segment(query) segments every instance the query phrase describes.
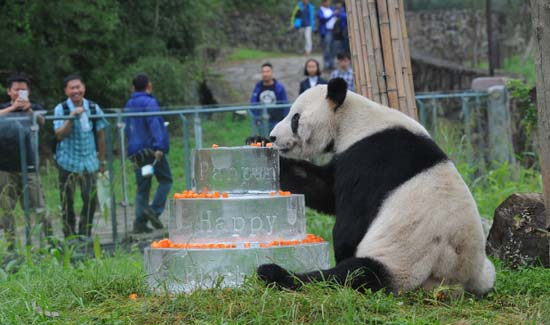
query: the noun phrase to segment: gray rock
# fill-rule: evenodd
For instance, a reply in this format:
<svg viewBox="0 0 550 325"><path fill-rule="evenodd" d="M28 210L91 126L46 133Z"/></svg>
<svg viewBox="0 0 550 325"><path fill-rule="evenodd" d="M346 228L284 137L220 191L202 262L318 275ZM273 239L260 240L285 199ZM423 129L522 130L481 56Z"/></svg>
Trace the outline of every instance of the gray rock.
<svg viewBox="0 0 550 325"><path fill-rule="evenodd" d="M550 233L545 227L545 212L544 201L542 195L538 193L516 193L507 198L495 211L494 221L488 236L486 250L488 254L499 258L512 267L531 265L542 265L546 267L550 267L550 247L549 243L550 237Z"/></svg>

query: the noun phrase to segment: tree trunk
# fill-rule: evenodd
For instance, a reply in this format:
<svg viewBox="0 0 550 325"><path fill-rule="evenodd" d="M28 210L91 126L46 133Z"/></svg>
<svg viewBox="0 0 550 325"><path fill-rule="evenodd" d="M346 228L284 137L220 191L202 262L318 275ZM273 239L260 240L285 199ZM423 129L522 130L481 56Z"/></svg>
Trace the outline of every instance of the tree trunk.
<svg viewBox="0 0 550 325"><path fill-rule="evenodd" d="M544 199L546 207L546 227L550 227L550 195L550 4L545 0L531 0L531 13L533 26L533 30L535 34L535 41L534 60L536 72L536 79L537 99L539 143L541 171L542 174Z"/></svg>

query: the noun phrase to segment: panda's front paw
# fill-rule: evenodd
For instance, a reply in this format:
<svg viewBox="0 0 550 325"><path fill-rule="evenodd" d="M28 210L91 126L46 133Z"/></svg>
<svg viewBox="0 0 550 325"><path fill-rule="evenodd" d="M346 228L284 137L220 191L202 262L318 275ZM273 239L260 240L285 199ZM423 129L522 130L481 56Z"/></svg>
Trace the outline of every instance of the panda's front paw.
<svg viewBox="0 0 550 325"><path fill-rule="evenodd" d="M276 264L264 264L259 266L257 270L257 274L260 279L264 281L268 284L274 284L279 287L294 290L298 287L297 283L297 279L289 272L285 269Z"/></svg>
<svg viewBox="0 0 550 325"><path fill-rule="evenodd" d="M251 136L247 138L246 137L245 144L248 145L255 143L261 143L263 147L265 144L270 143L270 140L264 137L257 135L255 136Z"/></svg>

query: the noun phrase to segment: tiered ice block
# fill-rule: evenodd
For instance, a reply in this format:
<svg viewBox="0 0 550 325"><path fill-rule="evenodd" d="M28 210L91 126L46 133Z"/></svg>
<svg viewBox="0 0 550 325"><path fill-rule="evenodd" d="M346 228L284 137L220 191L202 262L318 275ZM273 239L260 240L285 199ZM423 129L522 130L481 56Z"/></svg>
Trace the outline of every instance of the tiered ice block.
<svg viewBox="0 0 550 325"><path fill-rule="evenodd" d="M272 148L262 148L246 146L247 147L222 147L214 149L201 149L193 151L193 160L194 186L198 192L204 189L215 191L237 193L264 192L275 191L279 189L279 160L278 151Z"/></svg>
<svg viewBox="0 0 550 325"><path fill-rule="evenodd" d="M169 234L171 242L179 244L230 244L231 248L167 248L145 248L145 268L149 275L150 285L155 289L165 288L172 292L189 292L198 288L233 287L241 285L246 275L251 275L259 265L266 263L276 263L294 272L304 272L329 268L328 242L304 242L292 245L266 244L281 241L302 241L306 236L304 195L271 195L279 189L279 161L278 152L272 148L236 147L194 150L194 191L229 192L229 198L185 198L172 200Z"/></svg>
<svg viewBox="0 0 550 325"><path fill-rule="evenodd" d="M253 274L258 265L269 263L276 263L294 272L304 272L329 268L328 242L321 243L261 248L203 249L161 249L145 248L145 269L149 275L148 280L151 287L155 290L161 290L166 289L171 292L190 292L194 290L219 287L236 287L242 285L246 276Z"/></svg>
<svg viewBox="0 0 550 325"><path fill-rule="evenodd" d="M304 213L304 195L277 196L263 195L232 195L228 198L212 199L179 199L173 201L169 234L170 240L177 243L221 243L246 242L268 242L279 239L292 240L302 240L305 236L306 227Z"/></svg>

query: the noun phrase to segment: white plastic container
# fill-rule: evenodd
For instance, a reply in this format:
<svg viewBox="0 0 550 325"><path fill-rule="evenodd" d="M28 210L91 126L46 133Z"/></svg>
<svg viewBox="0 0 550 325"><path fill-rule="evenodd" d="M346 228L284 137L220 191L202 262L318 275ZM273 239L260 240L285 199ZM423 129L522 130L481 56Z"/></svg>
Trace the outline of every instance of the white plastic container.
<svg viewBox="0 0 550 325"><path fill-rule="evenodd" d="M81 130L84 132L88 132L92 130L91 124L87 115L86 111L85 111L80 114L80 118L79 118Z"/></svg>

